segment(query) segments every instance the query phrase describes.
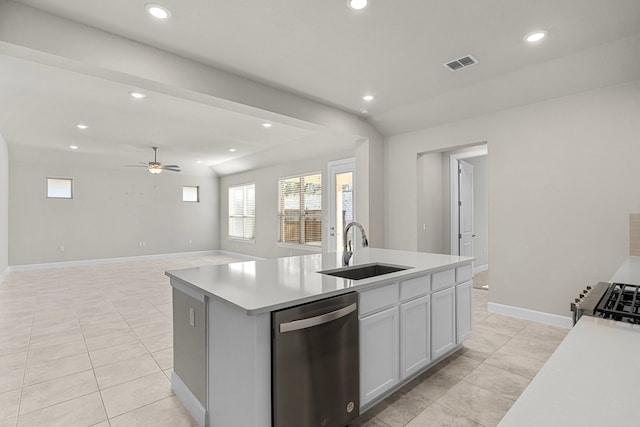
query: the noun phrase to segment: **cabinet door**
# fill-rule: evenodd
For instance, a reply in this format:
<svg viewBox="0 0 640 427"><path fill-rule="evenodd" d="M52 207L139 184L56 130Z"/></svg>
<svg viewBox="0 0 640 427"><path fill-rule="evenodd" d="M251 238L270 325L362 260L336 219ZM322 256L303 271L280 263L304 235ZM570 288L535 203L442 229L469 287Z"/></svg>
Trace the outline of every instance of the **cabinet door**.
<svg viewBox="0 0 640 427"><path fill-rule="evenodd" d="M375 314L360 319L360 383L361 407L395 386L399 381L399 330L398 307L396 306Z"/></svg>
<svg viewBox="0 0 640 427"><path fill-rule="evenodd" d="M470 336L471 332L471 315L472 293L472 282L469 281L456 286L456 313L457 343L460 344Z"/></svg>
<svg viewBox="0 0 640 427"><path fill-rule="evenodd" d="M400 309L400 336L401 378L405 379L425 366L431 361L430 329L431 317L430 296L425 296L420 298L401 304Z"/></svg>
<svg viewBox="0 0 640 427"><path fill-rule="evenodd" d="M435 293L431 295L432 301L432 327L431 331L432 351L432 359L434 360L444 355L456 345L455 314L455 287L451 287Z"/></svg>

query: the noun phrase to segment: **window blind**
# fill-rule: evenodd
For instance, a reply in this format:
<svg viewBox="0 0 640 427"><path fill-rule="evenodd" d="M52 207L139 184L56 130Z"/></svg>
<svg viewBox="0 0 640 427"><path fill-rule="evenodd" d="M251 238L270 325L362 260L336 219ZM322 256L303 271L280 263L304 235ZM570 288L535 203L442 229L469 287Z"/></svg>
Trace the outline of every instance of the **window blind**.
<svg viewBox="0 0 640 427"><path fill-rule="evenodd" d="M251 240L255 239L255 182L249 184L234 186L230 186L228 190L229 194L229 216L228 237Z"/></svg>
<svg viewBox="0 0 640 427"><path fill-rule="evenodd" d="M278 205L279 227L279 243L285 243L298 244L316 246L321 246L322 242L322 179L321 174L311 174L307 175L279 179L279 201Z"/></svg>

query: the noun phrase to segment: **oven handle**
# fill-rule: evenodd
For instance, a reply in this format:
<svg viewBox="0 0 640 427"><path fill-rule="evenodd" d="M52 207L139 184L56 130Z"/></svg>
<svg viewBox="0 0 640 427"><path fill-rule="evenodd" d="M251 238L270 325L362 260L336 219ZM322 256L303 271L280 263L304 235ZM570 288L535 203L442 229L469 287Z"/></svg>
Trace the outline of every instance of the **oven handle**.
<svg viewBox="0 0 640 427"><path fill-rule="evenodd" d="M312 327L331 322L347 315L357 310L357 302L350 305L334 311L317 316L279 324L280 326L280 333L289 332Z"/></svg>

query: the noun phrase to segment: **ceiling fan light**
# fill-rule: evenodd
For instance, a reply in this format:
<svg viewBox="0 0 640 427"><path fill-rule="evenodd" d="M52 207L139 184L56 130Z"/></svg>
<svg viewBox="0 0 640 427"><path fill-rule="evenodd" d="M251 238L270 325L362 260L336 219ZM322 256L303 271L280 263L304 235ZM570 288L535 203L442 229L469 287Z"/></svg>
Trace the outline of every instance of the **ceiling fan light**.
<svg viewBox="0 0 640 427"><path fill-rule="evenodd" d="M158 163L154 161L155 162L150 162L148 169L150 173L155 174L160 174L162 171L161 164Z"/></svg>

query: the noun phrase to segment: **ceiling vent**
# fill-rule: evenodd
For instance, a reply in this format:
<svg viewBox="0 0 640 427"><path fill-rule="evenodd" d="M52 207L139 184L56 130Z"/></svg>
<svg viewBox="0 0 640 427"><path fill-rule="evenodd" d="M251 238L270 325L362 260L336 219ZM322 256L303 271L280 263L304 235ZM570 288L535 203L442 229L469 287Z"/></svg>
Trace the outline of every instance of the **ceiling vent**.
<svg viewBox="0 0 640 427"><path fill-rule="evenodd" d="M451 71L456 71L465 67L467 67L478 63L478 60L471 55L467 55L457 59L444 64L442 64Z"/></svg>

